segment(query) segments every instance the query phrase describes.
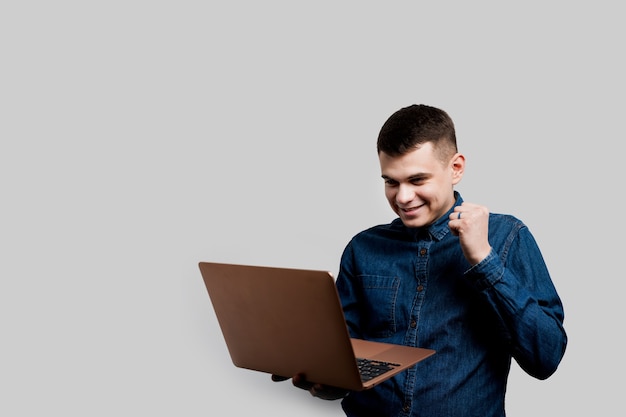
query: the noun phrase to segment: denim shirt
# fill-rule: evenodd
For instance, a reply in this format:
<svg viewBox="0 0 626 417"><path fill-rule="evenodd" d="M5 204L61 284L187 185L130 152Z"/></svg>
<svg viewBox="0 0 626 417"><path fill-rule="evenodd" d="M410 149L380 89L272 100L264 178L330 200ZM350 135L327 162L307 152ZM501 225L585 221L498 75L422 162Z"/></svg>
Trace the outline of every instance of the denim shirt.
<svg viewBox="0 0 626 417"><path fill-rule="evenodd" d="M458 237L453 235L447 225L451 210L431 225L424 228L406 228L399 218L386 225L375 226L354 236L344 250L336 283L350 333L352 337L434 349L437 353L371 390L349 393L341 402L347 416L491 417L504 416L505 391L512 358L531 376L542 380L554 373L564 354L567 338L563 325L564 311L536 241L523 223L511 215L489 213L489 240L492 250L484 260L473 266L464 258ZM456 206L464 201L457 192Z"/></svg>

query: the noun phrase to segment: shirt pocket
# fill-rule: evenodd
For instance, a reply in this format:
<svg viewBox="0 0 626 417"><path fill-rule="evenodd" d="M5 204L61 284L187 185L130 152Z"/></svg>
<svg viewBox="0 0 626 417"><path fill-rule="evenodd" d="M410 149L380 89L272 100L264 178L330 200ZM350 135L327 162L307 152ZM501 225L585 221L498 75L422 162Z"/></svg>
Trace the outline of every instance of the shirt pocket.
<svg viewBox="0 0 626 417"><path fill-rule="evenodd" d="M362 285L364 306L363 327L361 330L364 335L371 338L384 338L391 337L396 331L395 308L399 285L400 281L398 277L384 276L363 275L359 277Z"/></svg>

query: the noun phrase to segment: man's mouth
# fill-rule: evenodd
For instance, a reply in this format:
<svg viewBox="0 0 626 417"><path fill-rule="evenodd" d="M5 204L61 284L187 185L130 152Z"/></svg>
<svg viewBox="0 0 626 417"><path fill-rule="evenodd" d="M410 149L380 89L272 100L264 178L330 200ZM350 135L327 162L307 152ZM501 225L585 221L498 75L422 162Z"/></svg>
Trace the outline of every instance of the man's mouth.
<svg viewBox="0 0 626 417"><path fill-rule="evenodd" d="M408 214L413 214L419 210L423 205L418 205L420 206L402 207L400 207L400 209L403 213Z"/></svg>

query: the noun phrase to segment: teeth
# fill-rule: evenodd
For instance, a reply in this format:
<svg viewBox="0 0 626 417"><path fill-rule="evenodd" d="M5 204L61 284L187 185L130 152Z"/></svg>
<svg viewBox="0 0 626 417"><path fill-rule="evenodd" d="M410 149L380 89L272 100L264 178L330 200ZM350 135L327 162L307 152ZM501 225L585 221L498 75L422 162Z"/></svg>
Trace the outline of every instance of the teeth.
<svg viewBox="0 0 626 417"><path fill-rule="evenodd" d="M418 205L418 206L407 207L399 208L404 212L409 212L414 211L419 209L422 205Z"/></svg>

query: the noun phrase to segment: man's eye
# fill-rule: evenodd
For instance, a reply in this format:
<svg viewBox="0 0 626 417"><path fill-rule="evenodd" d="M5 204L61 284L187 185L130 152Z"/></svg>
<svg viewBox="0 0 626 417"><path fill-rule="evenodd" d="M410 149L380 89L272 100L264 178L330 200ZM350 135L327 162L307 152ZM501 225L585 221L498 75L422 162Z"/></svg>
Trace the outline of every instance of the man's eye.
<svg viewBox="0 0 626 417"><path fill-rule="evenodd" d="M393 186L397 185L397 182L392 180L385 180L385 184L388 186Z"/></svg>

